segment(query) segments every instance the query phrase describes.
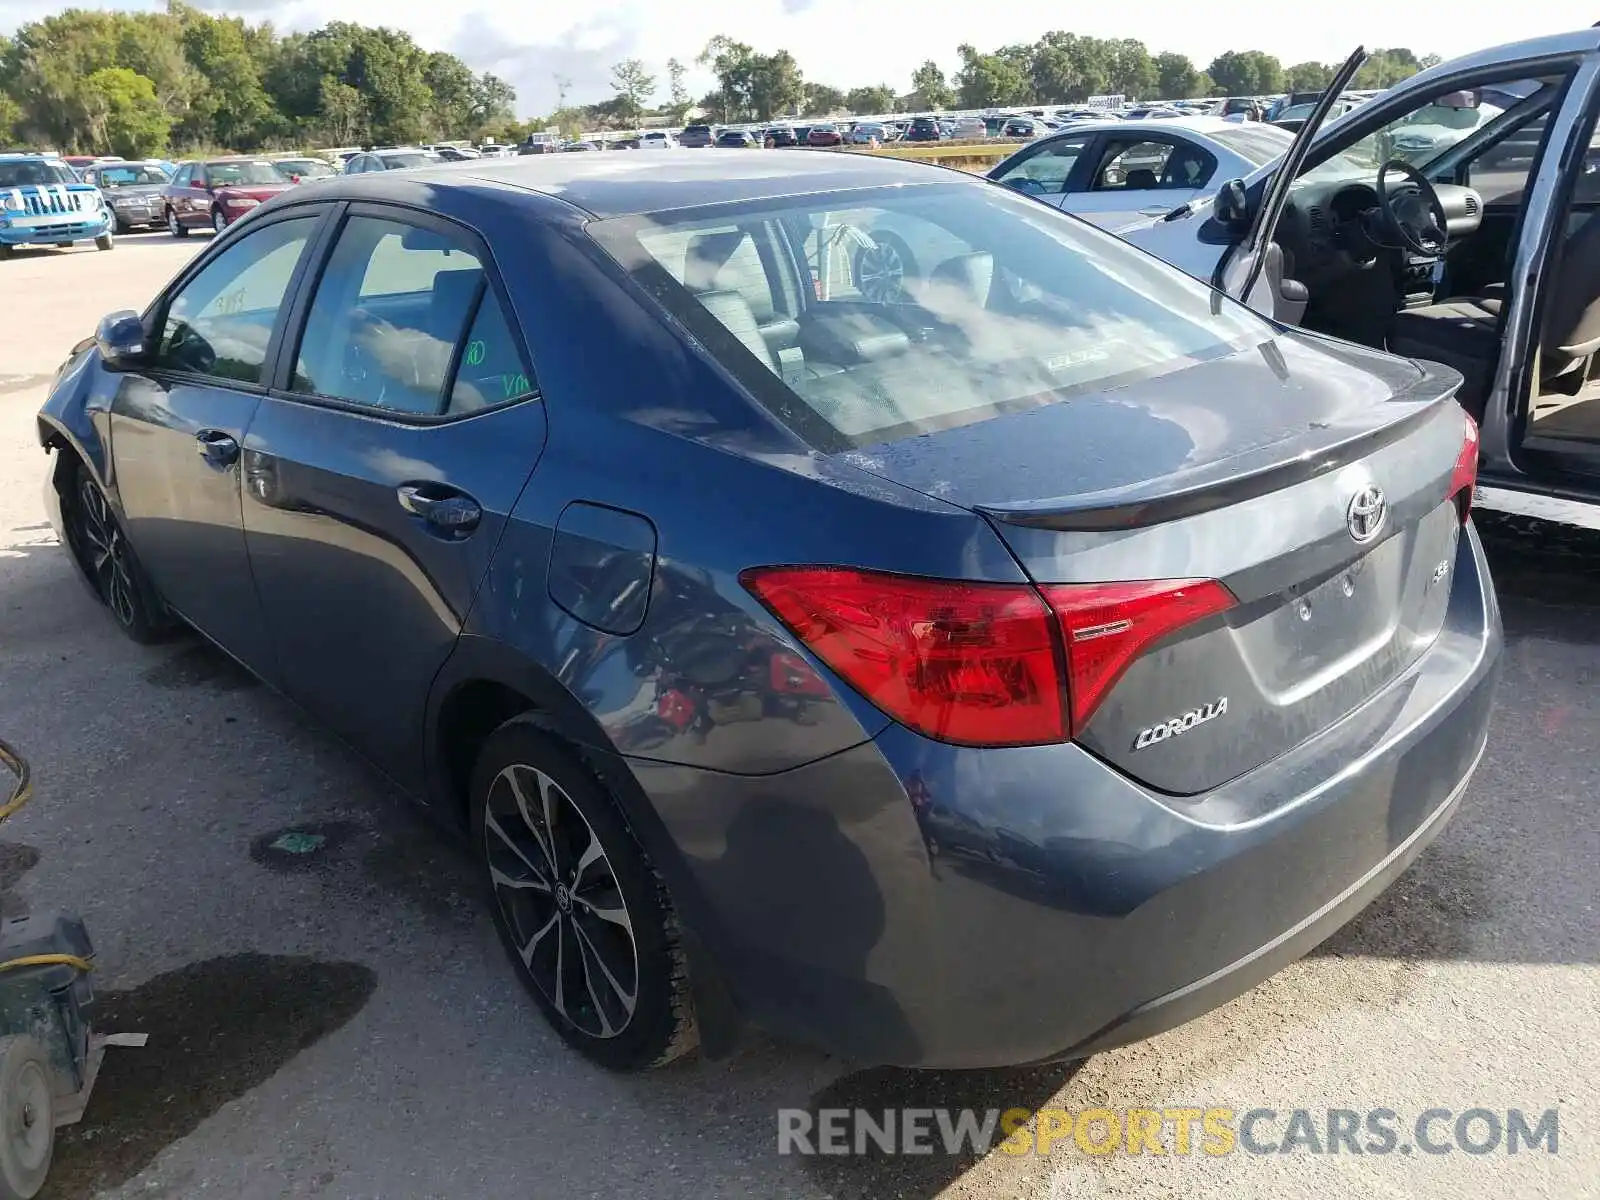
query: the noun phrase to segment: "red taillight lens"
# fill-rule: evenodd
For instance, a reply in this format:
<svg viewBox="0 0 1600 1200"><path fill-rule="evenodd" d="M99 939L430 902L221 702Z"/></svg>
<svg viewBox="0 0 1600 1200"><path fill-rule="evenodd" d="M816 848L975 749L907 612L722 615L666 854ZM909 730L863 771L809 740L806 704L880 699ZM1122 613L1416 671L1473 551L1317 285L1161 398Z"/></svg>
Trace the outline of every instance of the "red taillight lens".
<svg viewBox="0 0 1600 1200"><path fill-rule="evenodd" d="M1061 742L1068 737L1051 614L1030 586L946 581L829 567L780 567L746 570L740 579L817 657L890 716L920 733L948 742L987 746Z"/></svg>
<svg viewBox="0 0 1600 1200"><path fill-rule="evenodd" d="M1463 414L1466 424L1463 444L1452 472L1447 496L1455 502L1461 521L1465 522L1470 513L1477 474L1480 442L1477 424L1470 415Z"/></svg>
<svg viewBox="0 0 1600 1200"><path fill-rule="evenodd" d="M1094 584L1046 585L1041 590L1059 620L1068 662L1072 729L1080 730L1128 667L1151 645L1182 628L1234 606L1234 596L1221 583L1205 580L1157 580Z"/></svg>

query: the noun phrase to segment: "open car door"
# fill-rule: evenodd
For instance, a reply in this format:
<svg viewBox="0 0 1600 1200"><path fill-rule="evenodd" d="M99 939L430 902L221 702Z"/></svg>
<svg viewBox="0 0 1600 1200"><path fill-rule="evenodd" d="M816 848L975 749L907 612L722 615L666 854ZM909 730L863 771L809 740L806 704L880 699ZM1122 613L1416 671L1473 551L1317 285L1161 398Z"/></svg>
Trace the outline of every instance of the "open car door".
<svg viewBox="0 0 1600 1200"><path fill-rule="evenodd" d="M1366 59L1365 47L1357 47L1336 73L1299 130L1264 189L1250 221L1248 233L1219 261L1214 285L1263 314L1287 324L1297 324L1306 307L1305 286L1286 278L1281 249L1272 241L1291 186L1300 171L1314 138ZM1242 181L1225 182L1216 202L1219 215L1231 204L1236 211L1246 203Z"/></svg>

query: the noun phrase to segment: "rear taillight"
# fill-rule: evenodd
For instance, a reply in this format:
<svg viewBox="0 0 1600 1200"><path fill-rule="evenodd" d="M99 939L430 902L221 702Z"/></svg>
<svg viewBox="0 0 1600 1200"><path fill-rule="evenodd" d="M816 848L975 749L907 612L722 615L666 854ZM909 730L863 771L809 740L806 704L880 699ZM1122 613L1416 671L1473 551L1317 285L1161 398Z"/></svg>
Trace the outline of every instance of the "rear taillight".
<svg viewBox="0 0 1600 1200"><path fill-rule="evenodd" d="M1480 446L1478 426L1470 415L1463 414L1466 424L1463 443L1451 475L1447 496L1455 503L1460 519L1464 524L1470 513L1476 481Z"/></svg>
<svg viewBox="0 0 1600 1200"><path fill-rule="evenodd" d="M1085 723L1128 667L1158 640L1234 605L1232 593L1215 581L1189 580L1043 586L947 581L830 567L778 567L747 570L740 579L816 656L889 716L918 732L946 742L984 746L1044 744L1066 740Z"/></svg>
<svg viewBox="0 0 1600 1200"><path fill-rule="evenodd" d="M1059 621L1068 663L1072 728L1082 729L1107 694L1135 660L1157 642L1183 628L1229 609L1236 600L1222 583L1197 579L1136 581L1093 584L1047 585L1041 589Z"/></svg>
<svg viewBox="0 0 1600 1200"><path fill-rule="evenodd" d="M827 567L781 567L745 571L740 580L824 663L891 717L917 731L943 741L982 746L1054 743L1067 738L1052 616L1030 586L946 581Z"/></svg>

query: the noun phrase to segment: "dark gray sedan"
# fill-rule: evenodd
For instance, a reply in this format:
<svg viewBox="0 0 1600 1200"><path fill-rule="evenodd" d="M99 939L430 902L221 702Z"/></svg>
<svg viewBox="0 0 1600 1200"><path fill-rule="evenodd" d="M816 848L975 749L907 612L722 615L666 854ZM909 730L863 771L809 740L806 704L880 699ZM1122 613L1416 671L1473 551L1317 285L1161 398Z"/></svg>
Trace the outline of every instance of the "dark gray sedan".
<svg viewBox="0 0 1600 1200"><path fill-rule="evenodd" d="M629 1070L730 1047L745 1020L858 1061L969 1068L1078 1056L1156 1033L1237 995L1332 933L1396 878L1448 822L1484 746L1501 639L1499 614L1471 516L1477 432L1454 398L1460 375L1274 324L1084 222L974 176L868 155L609 155L547 155L341 178L283 192L213 241L143 313L112 314L61 369L39 419L62 539L114 619L137 640L187 622L333 727L471 841L513 968L562 1037L599 1064ZM890 280L868 248L890 227L921 265Z"/></svg>

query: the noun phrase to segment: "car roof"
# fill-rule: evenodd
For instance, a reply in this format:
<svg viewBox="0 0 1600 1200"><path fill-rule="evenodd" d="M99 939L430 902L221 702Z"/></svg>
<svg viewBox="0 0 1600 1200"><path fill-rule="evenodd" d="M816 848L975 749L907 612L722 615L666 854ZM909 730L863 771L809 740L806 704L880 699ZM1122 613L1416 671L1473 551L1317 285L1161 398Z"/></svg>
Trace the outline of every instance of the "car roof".
<svg viewBox="0 0 1600 1200"><path fill-rule="evenodd" d="M885 157L841 153L793 155L687 155L670 163L618 153L597 155L559 155L485 159L435 165L404 172L397 178L373 174L336 177L319 183L318 198L370 198L406 204L415 201L411 190L420 184L434 192L456 188L466 190L488 184L550 195L600 219L752 200L776 199L818 192L963 181L986 187L982 178L954 170Z"/></svg>

